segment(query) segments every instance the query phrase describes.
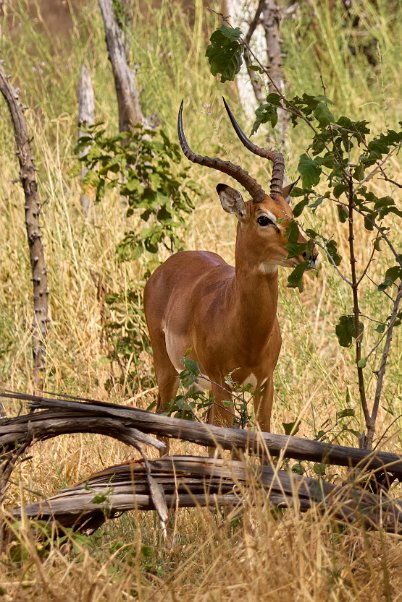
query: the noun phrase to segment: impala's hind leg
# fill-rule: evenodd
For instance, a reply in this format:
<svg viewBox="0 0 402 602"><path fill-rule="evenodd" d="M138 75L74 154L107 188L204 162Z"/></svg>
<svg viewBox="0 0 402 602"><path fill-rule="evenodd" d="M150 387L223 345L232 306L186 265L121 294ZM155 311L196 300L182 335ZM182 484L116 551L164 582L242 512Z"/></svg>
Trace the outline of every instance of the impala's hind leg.
<svg viewBox="0 0 402 602"><path fill-rule="evenodd" d="M157 406L156 411L162 414L166 409L170 401L175 398L179 384L179 380L177 372L172 363L169 357L166 349L164 332L156 334L152 332L151 339L158 390ZM169 454L169 439L165 437L159 438L165 443L166 449L162 454Z"/></svg>

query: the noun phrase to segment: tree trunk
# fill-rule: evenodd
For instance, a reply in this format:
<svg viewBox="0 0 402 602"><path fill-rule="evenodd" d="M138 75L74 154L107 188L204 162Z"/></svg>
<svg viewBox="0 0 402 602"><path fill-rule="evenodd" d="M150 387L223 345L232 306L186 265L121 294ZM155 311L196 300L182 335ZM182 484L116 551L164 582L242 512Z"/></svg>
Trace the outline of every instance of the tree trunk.
<svg viewBox="0 0 402 602"><path fill-rule="evenodd" d="M93 125L95 120L95 99L94 92L89 72L85 64L82 64L78 93L79 114L78 121L78 137L80 138L84 133L83 128ZM83 164L81 170L82 192L80 197L80 201L84 214L87 215L90 206L91 198L90 190L87 189L83 183L87 170ZM85 148L80 151L80 158L84 157L87 153L89 149Z"/></svg>
<svg viewBox="0 0 402 602"><path fill-rule="evenodd" d="M120 132L129 131L138 123L143 123L143 116L140 105L138 91L134 72L129 66L128 62L125 35L123 29L122 24L118 22L114 9L112 0L98 0L103 19L108 52L112 67L118 104L119 122L119 128Z"/></svg>
<svg viewBox="0 0 402 602"><path fill-rule="evenodd" d="M244 54L244 58L247 70L256 100L260 104L264 103L266 95L261 79L251 67L253 63L249 50L246 47ZM244 39L246 45L249 46L255 31L260 22L263 9L265 4L265 0L259 0L253 19L252 19L247 33Z"/></svg>
<svg viewBox="0 0 402 602"><path fill-rule="evenodd" d="M248 43L252 40L252 47L257 56L263 56L265 48L265 40L262 28L257 26L260 20L259 18L260 10L258 6L257 10L258 14L253 27L254 18L256 15L256 9L247 2L243 0L222 0L221 5L221 9L223 16L229 18L229 23L234 27L240 27L243 32L247 32L246 37ZM241 104L246 116L251 120L255 120L255 110L258 105L265 101L265 86L260 76L249 68L252 63L252 59L246 51L245 56L245 63L241 68L240 72L236 77L236 84ZM258 3L259 6L263 0Z"/></svg>
<svg viewBox="0 0 402 602"><path fill-rule="evenodd" d="M263 11L263 24L266 42L268 63L268 71L272 80L268 83L270 92L277 92L278 88L283 95L285 94L285 81L283 71L280 32L280 25L282 17L280 8L276 0L265 0ZM282 147L285 144L288 115L284 110L278 110L278 126L280 134L280 140Z"/></svg>
<svg viewBox="0 0 402 602"><path fill-rule="evenodd" d="M28 133L27 126L24 115L24 109L19 97L19 91L12 86L1 64L0 65L0 90L6 101L12 120L20 170L20 179L24 190L25 200L25 220L28 242L32 275L33 291L34 316L32 328L33 368L33 383L36 390L43 390L43 382L46 365L46 344L48 320L48 289L46 265L40 225L40 216L41 206L39 198L34 161L30 144L31 138Z"/></svg>

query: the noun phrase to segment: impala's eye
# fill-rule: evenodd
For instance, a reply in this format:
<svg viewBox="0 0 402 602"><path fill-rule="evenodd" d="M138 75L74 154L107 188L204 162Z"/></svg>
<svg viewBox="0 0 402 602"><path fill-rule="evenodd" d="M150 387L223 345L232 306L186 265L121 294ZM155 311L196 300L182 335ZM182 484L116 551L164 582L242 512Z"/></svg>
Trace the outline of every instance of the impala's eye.
<svg viewBox="0 0 402 602"><path fill-rule="evenodd" d="M260 226L267 226L271 224L273 224L273 222L269 217L265 215L262 215L257 218L257 221Z"/></svg>

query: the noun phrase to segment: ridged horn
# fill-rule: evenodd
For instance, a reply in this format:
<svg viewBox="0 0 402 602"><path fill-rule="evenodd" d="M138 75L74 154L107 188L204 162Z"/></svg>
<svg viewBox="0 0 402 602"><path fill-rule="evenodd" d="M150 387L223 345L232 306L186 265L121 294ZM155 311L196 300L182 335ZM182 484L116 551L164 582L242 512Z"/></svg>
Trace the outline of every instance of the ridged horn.
<svg viewBox="0 0 402 602"><path fill-rule="evenodd" d="M284 157L279 151L272 151L259 147L249 140L240 127L233 114L224 97L222 98L233 127L243 145L254 154L270 160L273 164L273 168L270 187L270 194L273 198L278 195L282 195L285 166Z"/></svg>
<svg viewBox="0 0 402 602"><path fill-rule="evenodd" d="M218 158L213 158L196 154L191 150L184 135L182 114L183 110L183 99L180 105L178 116L178 134L180 145L185 156L192 162L215 169L230 176L243 186L251 196L253 201L257 203L262 201L267 195L263 189L251 175L245 170L231 162L222 160Z"/></svg>

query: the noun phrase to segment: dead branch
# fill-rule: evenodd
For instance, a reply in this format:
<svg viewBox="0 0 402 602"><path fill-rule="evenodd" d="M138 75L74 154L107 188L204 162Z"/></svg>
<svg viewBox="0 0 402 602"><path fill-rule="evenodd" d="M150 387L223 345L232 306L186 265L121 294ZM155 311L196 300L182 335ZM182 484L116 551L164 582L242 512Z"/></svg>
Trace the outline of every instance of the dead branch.
<svg viewBox="0 0 402 602"><path fill-rule="evenodd" d="M256 74L252 69L252 59L248 50L245 46L244 57L247 70L257 103L262 104L265 100L265 94L262 86ZM265 0L259 0L259 2L245 38L246 45L249 46L255 30L260 21L261 14L265 4Z"/></svg>
<svg viewBox="0 0 402 602"><path fill-rule="evenodd" d="M46 426L46 438L61 434L61 428L68 427L70 417L74 416L76 430L69 430L65 432L85 432L86 421L94 417L98 429L106 419L110 421L106 430L110 433L111 425L115 424L114 432L119 432L123 424L126 428L134 428L143 433L152 433L160 436L185 440L209 447L218 447L233 451L240 449L251 451L261 456L286 457L329 464L352 467L376 471L389 471L398 478L402 478L402 457L397 454L375 450L366 450L308 440L297 437L256 431L222 427L179 419L134 408L87 399L62 396L49 398L24 393L0 392L0 399L15 399L30 402L30 407L36 411L30 415L0 421L0 447L4 445L21 444L29 434L29 429L38 428L42 420ZM52 426L54 421L66 419L66 423L57 430ZM52 422L47 423L48 417ZM93 430L88 432L102 432Z"/></svg>
<svg viewBox="0 0 402 602"><path fill-rule="evenodd" d="M85 134L85 128L94 124L95 118L95 97L91 79L89 72L85 64L82 64L78 92L78 103L79 107L78 126L78 139ZM80 197L80 201L84 214L87 215L90 205L90 196L84 186ZM83 183L85 176L88 170L82 163L81 172L81 182ZM80 160L88 153L88 148L84 148L79 152Z"/></svg>
<svg viewBox="0 0 402 602"><path fill-rule="evenodd" d="M146 444L162 450L165 446L162 442L138 430L123 417L119 419L117 416L110 416L100 413L84 413L80 410L66 410L62 411L46 410L39 412L34 412L16 417L3 419L0 423L0 450L3 454L26 444L30 445L35 442L45 440L66 434L83 433L96 433L112 437L128 445L136 447L140 444Z"/></svg>
<svg viewBox="0 0 402 602"><path fill-rule="evenodd" d="M252 467L238 461L228 462L222 459L188 456L174 456L151 461L130 462L109 468L93 475L83 483L62 492L46 500L12 510L13 517L20 518L24 512L28 517L44 520L55 520L61 527L79 530L95 530L107 519L129 510L155 510L155 504L151 489L149 474L158 486L166 508L205 506L211 507L243 505L248 490L263 489L271 503L278 507L296 507L304 512L315 506L321 512L325 512L335 519L350 522L360 522L369 528L380 528L392 532L402 532L402 502L374 495L349 485L337 486L265 465Z"/></svg>
<svg viewBox="0 0 402 602"><path fill-rule="evenodd" d="M122 26L118 21L115 13L112 0L98 0L99 6L102 14L109 57L112 67L118 104L119 122L119 131L130 131L134 125L143 121L143 115L141 109L135 75L128 62L124 32Z"/></svg>
<svg viewBox="0 0 402 602"><path fill-rule="evenodd" d="M11 85L9 78L0 63L0 90L7 104L13 125L16 148L20 169L20 180L23 187L25 198L25 221L29 250L32 275L34 315L32 327L33 371L33 381L35 390L41 390L43 386L43 381L46 365L46 343L48 323L48 291L47 274L40 222L41 203L39 198L35 167L31 145L31 138L29 134L24 114L24 108L20 100L19 91Z"/></svg>

